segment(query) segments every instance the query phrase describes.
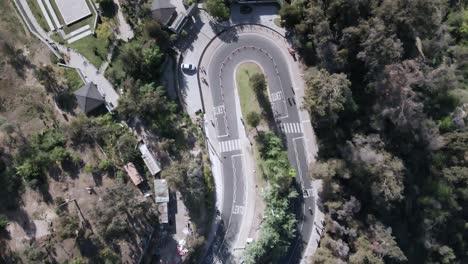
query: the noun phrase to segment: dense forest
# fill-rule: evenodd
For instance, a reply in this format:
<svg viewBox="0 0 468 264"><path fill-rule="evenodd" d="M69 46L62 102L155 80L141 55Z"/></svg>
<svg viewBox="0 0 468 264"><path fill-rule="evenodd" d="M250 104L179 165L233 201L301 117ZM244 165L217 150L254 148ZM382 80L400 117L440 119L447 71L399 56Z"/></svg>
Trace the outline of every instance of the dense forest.
<svg viewBox="0 0 468 264"><path fill-rule="evenodd" d="M295 45L309 68L305 75L307 85L305 104L310 113L320 145L319 158L312 172L312 177L323 179L324 185L322 196L326 213L326 231L312 262L320 263L468 263L468 207L468 133L465 125L467 104L468 9L468 1L428 0L302 0L282 7L280 13L283 23L290 31Z"/></svg>

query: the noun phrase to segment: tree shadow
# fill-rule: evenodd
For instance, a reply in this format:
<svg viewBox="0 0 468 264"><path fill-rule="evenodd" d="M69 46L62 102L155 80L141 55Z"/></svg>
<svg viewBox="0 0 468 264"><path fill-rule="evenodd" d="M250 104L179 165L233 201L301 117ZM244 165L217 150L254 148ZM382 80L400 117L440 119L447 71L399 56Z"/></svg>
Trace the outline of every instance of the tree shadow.
<svg viewBox="0 0 468 264"><path fill-rule="evenodd" d="M220 220L216 234L215 238L212 245L205 258L200 263L235 263L234 258L231 251L232 250L231 245L225 243L227 227L223 220Z"/></svg>
<svg viewBox="0 0 468 264"><path fill-rule="evenodd" d="M117 13L119 9L118 5L117 5L112 1L101 1L100 6L100 8L102 16L109 18L113 18Z"/></svg>
<svg viewBox="0 0 468 264"><path fill-rule="evenodd" d="M228 30L227 30L223 27L213 23L213 22L210 21L210 25L217 34L218 39L226 43L230 43L237 42L239 39L238 32L238 28L236 27L231 28ZM223 33L223 30L225 30L225 31Z"/></svg>
<svg viewBox="0 0 468 264"><path fill-rule="evenodd" d="M67 172L68 176L73 179L75 179L79 177L80 169L82 165L80 161L79 165L70 160L66 160L61 163L62 170L66 172Z"/></svg>
<svg viewBox="0 0 468 264"><path fill-rule="evenodd" d="M49 191L49 184L46 182L42 183L35 189L41 194L41 196L42 198L45 203L49 205L53 203L53 199Z"/></svg>
<svg viewBox="0 0 468 264"><path fill-rule="evenodd" d="M81 255L91 260L97 261L97 257L99 253L99 251L102 247L98 239L94 234L89 234L91 235L86 235L77 239L76 242L77 245Z"/></svg>
<svg viewBox="0 0 468 264"><path fill-rule="evenodd" d="M48 172L49 177L56 181L60 181L64 178L62 174L63 174L61 169L57 166L55 165L57 164L51 164L53 165L49 167Z"/></svg>
<svg viewBox="0 0 468 264"><path fill-rule="evenodd" d="M74 109L75 109L77 105L76 98L68 89L60 89L60 90L54 97L54 99L60 109L73 115L75 115Z"/></svg>
<svg viewBox="0 0 468 264"><path fill-rule="evenodd" d="M32 68L33 66L29 60L25 55L24 57L23 50L21 49L17 49L8 43L5 42L3 46L4 52L8 58L8 61L10 64L15 70L15 71L20 78L23 79L25 78L25 73L27 68Z"/></svg>
<svg viewBox="0 0 468 264"><path fill-rule="evenodd" d="M91 174L94 181L96 187L98 187L102 186L103 180L103 172L102 174L99 170L98 172L92 172Z"/></svg>
<svg viewBox="0 0 468 264"><path fill-rule="evenodd" d="M5 212L5 214L10 222L16 222L23 229L28 236L33 237L35 236L37 228L33 221L30 219L28 214L24 209L20 208L19 209Z"/></svg>

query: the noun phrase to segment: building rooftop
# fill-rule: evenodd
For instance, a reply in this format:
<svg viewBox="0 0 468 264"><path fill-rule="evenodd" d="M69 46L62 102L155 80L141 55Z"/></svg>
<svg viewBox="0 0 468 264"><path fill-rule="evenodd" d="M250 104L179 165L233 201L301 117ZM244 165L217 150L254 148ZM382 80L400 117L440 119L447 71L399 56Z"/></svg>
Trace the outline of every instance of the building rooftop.
<svg viewBox="0 0 468 264"><path fill-rule="evenodd" d="M86 17L91 15L91 12L88 5L87 0L51 0L55 2L60 12L60 14L66 24L69 25L73 23Z"/></svg>
<svg viewBox="0 0 468 264"><path fill-rule="evenodd" d="M158 22L165 26L168 26L171 22L171 21L176 14L176 7L172 4L170 0L153 0L150 9L153 15Z"/></svg>
<svg viewBox="0 0 468 264"><path fill-rule="evenodd" d="M150 172L153 176L157 174L157 173L161 171L161 169L156 159L149 149L148 148L146 144L143 144L139 146L140 153L141 151L142 158Z"/></svg>
<svg viewBox="0 0 468 264"><path fill-rule="evenodd" d="M140 174L133 163L130 162L124 166L124 168L127 173L132 181L135 185L138 185L144 181L143 177Z"/></svg>
<svg viewBox="0 0 468 264"><path fill-rule="evenodd" d="M155 199L156 203L165 203L169 202L169 191L167 183L168 182L164 179L156 179L155 181L154 179L155 195Z"/></svg>
<svg viewBox="0 0 468 264"><path fill-rule="evenodd" d="M158 203L159 220L161 224L165 224L169 223L168 210L168 203L160 203L159 205Z"/></svg>
<svg viewBox="0 0 468 264"><path fill-rule="evenodd" d="M78 106L81 108L83 112L88 113L105 103L104 99L98 90L96 84L92 83L94 82L90 82L86 84L81 88L74 92L74 94L77 100Z"/></svg>

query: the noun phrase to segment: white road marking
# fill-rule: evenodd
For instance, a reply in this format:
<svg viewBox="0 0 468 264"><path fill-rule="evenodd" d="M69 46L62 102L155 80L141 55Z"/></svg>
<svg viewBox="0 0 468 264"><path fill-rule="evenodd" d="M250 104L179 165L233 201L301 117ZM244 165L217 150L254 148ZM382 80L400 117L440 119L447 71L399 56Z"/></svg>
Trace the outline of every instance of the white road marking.
<svg viewBox="0 0 468 264"><path fill-rule="evenodd" d="M302 133L303 129L302 128L301 123L280 123L280 127L281 131L282 131L287 134L298 134Z"/></svg>
<svg viewBox="0 0 468 264"><path fill-rule="evenodd" d="M218 133L218 138L226 137L229 136L229 130L227 126L227 121L225 116L221 119L223 119L225 128L226 128L226 130L225 134L219 134L219 129L216 129L217 135ZM216 117L215 124L216 128L218 128L219 123L217 118Z"/></svg>
<svg viewBox="0 0 468 264"><path fill-rule="evenodd" d="M236 139L232 140L226 141L221 141L220 144L221 153L226 152L234 151L236 150L240 150L241 148L241 143L240 139Z"/></svg>
<svg viewBox="0 0 468 264"><path fill-rule="evenodd" d="M313 194L313 189L311 188L307 189L304 189L303 192L303 197L306 198L311 197Z"/></svg>
<svg viewBox="0 0 468 264"><path fill-rule="evenodd" d="M280 90L279 92L271 93L270 99L271 97L271 102L273 102L281 100L283 98L283 94Z"/></svg>
<svg viewBox="0 0 468 264"><path fill-rule="evenodd" d="M215 117L217 115L221 115L225 114L225 109L224 105L222 105L214 107L214 113Z"/></svg>
<svg viewBox="0 0 468 264"><path fill-rule="evenodd" d="M243 215L244 211L244 206L239 205L235 205L233 209L232 214L236 214L234 215L238 214Z"/></svg>

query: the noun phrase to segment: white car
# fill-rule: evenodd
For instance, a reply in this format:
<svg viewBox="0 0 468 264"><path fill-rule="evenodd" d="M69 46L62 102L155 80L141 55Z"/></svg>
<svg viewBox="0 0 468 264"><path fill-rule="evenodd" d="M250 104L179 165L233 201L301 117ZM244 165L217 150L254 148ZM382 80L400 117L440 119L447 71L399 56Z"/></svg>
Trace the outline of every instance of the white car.
<svg viewBox="0 0 468 264"><path fill-rule="evenodd" d="M181 65L181 69L184 70L193 71L197 68L192 64L189 64L185 63Z"/></svg>

